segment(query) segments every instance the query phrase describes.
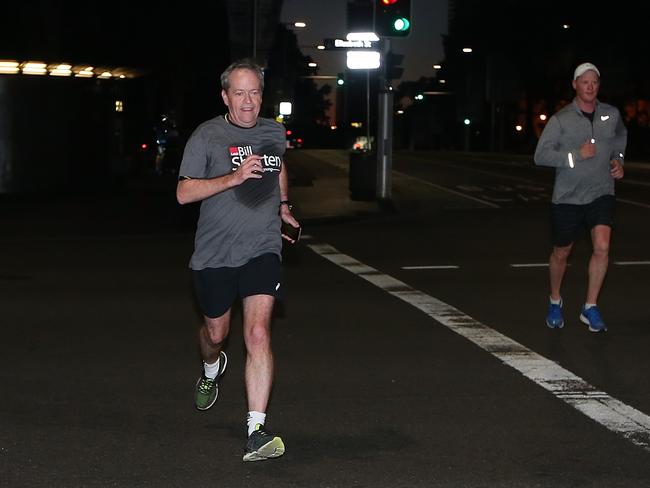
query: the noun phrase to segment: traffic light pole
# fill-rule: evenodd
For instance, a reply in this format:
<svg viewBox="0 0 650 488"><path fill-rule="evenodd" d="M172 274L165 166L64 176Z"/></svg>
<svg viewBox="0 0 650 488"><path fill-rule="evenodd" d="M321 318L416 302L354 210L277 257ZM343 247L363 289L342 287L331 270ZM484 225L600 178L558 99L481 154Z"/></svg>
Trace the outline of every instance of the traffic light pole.
<svg viewBox="0 0 650 488"><path fill-rule="evenodd" d="M386 38L383 41L382 60L382 65L380 77L380 85L378 105L379 111L377 136L377 191L376 196L379 201L388 202L392 199L392 182L391 178L392 168L393 112L393 94L389 87L389 81L387 78L387 54L390 50L390 40Z"/></svg>

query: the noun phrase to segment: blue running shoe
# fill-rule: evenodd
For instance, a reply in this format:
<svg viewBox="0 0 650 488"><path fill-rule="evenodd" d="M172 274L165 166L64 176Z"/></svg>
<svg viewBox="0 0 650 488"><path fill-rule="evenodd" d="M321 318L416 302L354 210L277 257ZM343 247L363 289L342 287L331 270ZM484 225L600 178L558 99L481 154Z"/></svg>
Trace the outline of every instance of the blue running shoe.
<svg viewBox="0 0 650 488"><path fill-rule="evenodd" d="M599 310L597 306L593 306L585 310L584 306L580 315L580 320L584 323L588 325L591 332L603 332L607 331L607 327L602 318Z"/></svg>
<svg viewBox="0 0 650 488"><path fill-rule="evenodd" d="M564 325L564 319L562 313L562 302L558 304L549 303L548 312L546 318L546 323L549 328L562 328Z"/></svg>

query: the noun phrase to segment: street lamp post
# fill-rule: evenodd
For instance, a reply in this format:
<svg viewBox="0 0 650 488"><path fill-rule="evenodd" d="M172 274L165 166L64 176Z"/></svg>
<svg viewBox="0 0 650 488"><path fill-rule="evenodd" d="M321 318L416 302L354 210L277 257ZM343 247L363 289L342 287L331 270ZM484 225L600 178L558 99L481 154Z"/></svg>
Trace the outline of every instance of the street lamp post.
<svg viewBox="0 0 650 488"><path fill-rule="evenodd" d="M465 77L466 81L466 89L463 124L464 128L464 150L469 152L470 146L470 127L471 121L468 117L472 116L472 67L469 61L464 62L466 73ZM464 56L468 59L468 55L472 53L473 49L465 46L462 50Z"/></svg>
<svg viewBox="0 0 650 488"><path fill-rule="evenodd" d="M392 197L392 182L391 178L392 170L392 150L393 128L393 93L389 88L389 81L387 78L387 67L384 61L380 74L379 115L378 132L378 145L377 156L378 160L377 183L377 198L381 201L386 203L390 201ZM383 58L385 61L390 50L390 39L385 37L383 49Z"/></svg>

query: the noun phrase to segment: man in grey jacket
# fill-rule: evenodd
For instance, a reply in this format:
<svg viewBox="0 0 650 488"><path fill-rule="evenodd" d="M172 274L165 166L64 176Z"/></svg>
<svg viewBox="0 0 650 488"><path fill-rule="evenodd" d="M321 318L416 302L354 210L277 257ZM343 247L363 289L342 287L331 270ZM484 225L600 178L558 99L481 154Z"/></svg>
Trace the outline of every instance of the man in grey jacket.
<svg viewBox="0 0 650 488"><path fill-rule="evenodd" d="M550 282L550 301L545 323L551 328L562 328L564 324L560 289L573 244L580 230L586 228L590 231L593 251L589 263L587 296L579 318L593 332L603 332L607 329L596 303L608 268L609 250L615 200L615 180L621 179L624 173L623 164L627 138L627 132L617 108L599 101L597 97L600 86L600 72L592 63L582 63L575 69L572 84L576 94L572 103L563 108L550 118L538 142L534 156L536 165L555 167L555 180L551 208L553 249L549 260Z"/></svg>

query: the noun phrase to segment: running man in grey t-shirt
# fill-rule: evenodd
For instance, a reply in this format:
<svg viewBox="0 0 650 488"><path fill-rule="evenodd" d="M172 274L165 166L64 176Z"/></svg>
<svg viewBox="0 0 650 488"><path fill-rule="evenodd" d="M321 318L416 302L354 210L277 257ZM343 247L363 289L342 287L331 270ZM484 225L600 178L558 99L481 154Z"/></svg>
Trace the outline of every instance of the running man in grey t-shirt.
<svg viewBox="0 0 650 488"><path fill-rule="evenodd" d="M204 316L204 322L199 331L199 344L204 364L202 373L196 385L195 404L199 410L208 410L217 400L219 381L226 368L228 358L222 348L230 329L231 306L239 296L243 304L244 339L247 352L245 378L248 406L248 436L244 451L244 461L257 461L281 456L285 450L283 439L265 429L266 411L272 385L273 361L270 340L270 322L275 299L282 296L281 257L282 237L292 242L290 237L281 233L281 221L295 227L300 225L292 215L288 195L288 181L283 159L286 143L284 126L272 120L258 117L261 106L264 79L261 68L247 59L231 64L221 76L222 96L229 113L201 124L187 142L180 168L177 198L180 204L201 201L201 209L195 237L195 247L190 264L196 295Z"/></svg>
<svg viewBox="0 0 650 488"><path fill-rule="evenodd" d="M564 325L560 289L574 241L579 230L586 228L590 231L593 250L589 264L587 297L579 318L593 332L605 332L607 328L601 316L597 301L608 267L608 259L615 198L615 180L621 179L624 174L623 164L627 138L627 133L618 110L614 106L602 103L597 98L600 86L600 72L592 63L583 63L575 69L572 85L576 93L575 100L551 117L538 142L534 156L535 164L555 167L555 180L552 201L553 250L549 258L550 281L550 299L546 320L547 327L561 329Z"/></svg>

